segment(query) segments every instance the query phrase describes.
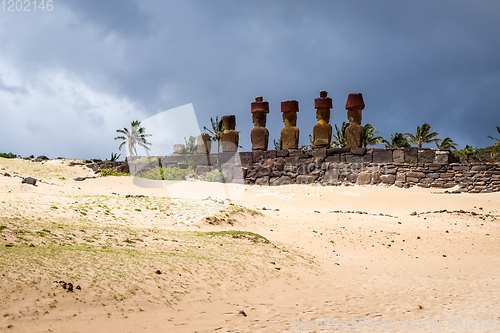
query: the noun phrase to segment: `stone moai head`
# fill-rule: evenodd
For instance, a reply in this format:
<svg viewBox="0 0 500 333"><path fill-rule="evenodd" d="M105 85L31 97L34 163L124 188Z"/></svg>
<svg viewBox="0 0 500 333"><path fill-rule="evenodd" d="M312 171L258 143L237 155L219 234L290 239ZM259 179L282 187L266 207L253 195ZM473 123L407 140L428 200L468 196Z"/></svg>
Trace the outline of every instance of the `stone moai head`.
<svg viewBox="0 0 500 333"><path fill-rule="evenodd" d="M285 101L281 102L281 110L283 114L283 121L285 125L285 127L296 127L297 123L297 112L299 112L299 106L298 101L294 100L287 100L289 101Z"/></svg>
<svg viewBox="0 0 500 333"><path fill-rule="evenodd" d="M280 136L283 149L298 149L299 137L299 130L296 126L297 120L297 113L299 110L299 103L295 100L290 100L281 102L281 110L283 114L283 119L285 127L281 132L281 136Z"/></svg>
<svg viewBox="0 0 500 333"><path fill-rule="evenodd" d="M327 91L320 91L320 97L315 99L315 108L317 109L316 116L318 120L318 124L314 126L313 130L314 148L329 147L331 142L332 127L329 123L330 117L330 110L333 106L332 99L327 96Z"/></svg>
<svg viewBox="0 0 500 333"><path fill-rule="evenodd" d="M236 119L235 115L224 115L222 119L224 127L224 131L221 135L222 151L225 152L233 152L237 151L239 142L239 133L235 130L236 124Z"/></svg>
<svg viewBox="0 0 500 333"><path fill-rule="evenodd" d="M226 115L222 117L223 124L224 126L224 130L227 131L235 130L236 124L236 119L235 115Z"/></svg>
<svg viewBox="0 0 500 333"><path fill-rule="evenodd" d="M266 126L267 116L268 112L269 114L269 103L263 101L263 97L262 96L258 96L256 97L255 98L255 102L251 102L251 110L253 122L256 128L257 127L264 127Z"/></svg>
<svg viewBox="0 0 500 333"><path fill-rule="evenodd" d="M320 97L315 99L315 109L317 109L316 115L316 119L317 117L319 123L324 124L325 124L329 123L330 119L330 110L333 106L332 99L328 97L327 96L327 91L320 91Z"/></svg>
<svg viewBox="0 0 500 333"><path fill-rule="evenodd" d="M210 135L206 133L202 133L204 134L200 134L197 138L197 153L200 154L209 154L210 152L211 146L211 142Z"/></svg>
<svg viewBox="0 0 500 333"><path fill-rule="evenodd" d="M362 116L362 111L365 107L364 101L361 93L354 93L348 95L348 99L346 103L346 110L348 110L347 114L350 124L354 124L359 125L361 124Z"/></svg>

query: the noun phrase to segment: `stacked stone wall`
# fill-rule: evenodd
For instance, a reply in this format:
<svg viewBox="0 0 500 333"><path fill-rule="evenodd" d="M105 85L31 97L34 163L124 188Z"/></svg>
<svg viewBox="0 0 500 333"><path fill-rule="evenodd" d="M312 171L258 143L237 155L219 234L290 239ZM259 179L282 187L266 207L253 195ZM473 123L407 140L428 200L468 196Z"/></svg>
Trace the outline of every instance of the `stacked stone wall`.
<svg viewBox="0 0 500 333"><path fill-rule="evenodd" d="M129 159L129 166L131 174L159 165L166 167L173 166L183 168L193 167L198 177L215 169L223 170L227 176L225 182L275 186L293 184L308 184L315 183L327 186L352 185L391 185L407 188L414 186L429 188L440 188L445 189L459 186L458 192L483 193L500 191L500 164L460 163L451 152L432 149L420 149L411 147L398 149L350 148L315 149L307 151L299 150L262 151L231 153L163 156L158 156L158 163L134 163L139 157Z"/></svg>

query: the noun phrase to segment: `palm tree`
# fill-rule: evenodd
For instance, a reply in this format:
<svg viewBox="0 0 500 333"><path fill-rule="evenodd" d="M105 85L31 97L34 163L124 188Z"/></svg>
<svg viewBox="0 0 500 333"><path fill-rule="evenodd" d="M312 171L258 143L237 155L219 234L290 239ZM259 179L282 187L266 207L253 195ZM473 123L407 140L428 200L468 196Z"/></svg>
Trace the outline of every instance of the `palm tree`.
<svg viewBox="0 0 500 333"><path fill-rule="evenodd" d="M491 139L496 140L496 142L491 153L491 156L494 157L499 153L500 153L500 139L495 138L490 136L487 136ZM498 126L497 125L497 130L499 133L500 135L500 127Z"/></svg>
<svg viewBox="0 0 500 333"><path fill-rule="evenodd" d="M463 151L466 156L467 163L469 160L470 156L471 156L476 153L476 150L472 146L466 145Z"/></svg>
<svg viewBox="0 0 500 333"><path fill-rule="evenodd" d="M215 120L215 122L212 117L210 118L211 122L212 129L209 129L206 127L203 128L210 133L212 141L217 141L218 145L218 154L220 151L220 144L221 136L224 131L224 127L222 119L219 122L218 115Z"/></svg>
<svg viewBox="0 0 500 333"><path fill-rule="evenodd" d="M346 146L346 141L345 132L346 128L350 125L346 122L343 122L340 131L336 124L335 125L336 134L332 134L333 139L331 145L333 147L339 147L341 148Z"/></svg>
<svg viewBox="0 0 500 333"><path fill-rule="evenodd" d="M187 154L196 154L197 152L197 138L193 136L190 136L188 141L187 139L186 141L186 137L184 137L186 149Z"/></svg>
<svg viewBox="0 0 500 333"><path fill-rule="evenodd" d="M147 146L152 144L146 141L146 137L151 136L151 134L145 134L145 128L140 126L141 122L136 120L131 122L131 127L130 131L126 128L117 130L115 131L124 135L113 138L116 140L123 140L119 147L120 151L124 145L127 144L129 153L129 156L137 155L136 145L143 147L146 151L151 149Z"/></svg>
<svg viewBox="0 0 500 333"><path fill-rule="evenodd" d="M314 137L311 135L309 135L310 145L311 148L314 148Z"/></svg>
<svg viewBox="0 0 500 333"><path fill-rule="evenodd" d="M422 144L427 143L435 142L439 142L440 139L436 138L437 135L438 137L438 133L434 132L430 133L431 127L429 124L425 123L421 127L417 127L417 131L415 135L408 133L403 134L407 137L408 141L408 142L412 143L417 144L419 148L422 148Z"/></svg>
<svg viewBox="0 0 500 333"><path fill-rule="evenodd" d="M451 138L447 137L446 138L442 140L438 140L441 142L436 141L436 145L439 150L454 149L459 145L455 143L454 142Z"/></svg>
<svg viewBox="0 0 500 333"><path fill-rule="evenodd" d="M383 142L385 144L385 148L391 148L406 147L410 147L410 145L407 140L402 133L396 133L392 135L391 136L391 140L389 143L388 141L384 139Z"/></svg>
<svg viewBox="0 0 500 333"><path fill-rule="evenodd" d="M379 136L374 136L379 133L371 124L367 123L368 124L364 125L363 147L365 147L368 145L374 145L383 143L385 140L383 137Z"/></svg>

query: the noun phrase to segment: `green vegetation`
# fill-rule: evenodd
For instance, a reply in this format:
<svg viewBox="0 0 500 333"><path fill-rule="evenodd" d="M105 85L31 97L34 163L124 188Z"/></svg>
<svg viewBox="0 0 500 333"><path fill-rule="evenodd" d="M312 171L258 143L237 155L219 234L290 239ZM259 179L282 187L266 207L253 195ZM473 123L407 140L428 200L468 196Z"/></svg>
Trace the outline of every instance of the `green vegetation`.
<svg viewBox="0 0 500 333"><path fill-rule="evenodd" d="M494 158L499 152L500 154L500 139L492 137L493 136L489 136L487 137L496 141L492 149L491 153L491 157ZM500 127L498 126L496 127L499 134L500 134Z"/></svg>
<svg viewBox="0 0 500 333"><path fill-rule="evenodd" d="M441 150L452 149L457 149L455 148L459 145L452 141L451 138L447 137L444 139L439 141L441 141L440 143L436 142L436 144L437 148Z"/></svg>
<svg viewBox="0 0 500 333"><path fill-rule="evenodd" d="M388 141L384 139L383 142L385 144L385 148L391 148L406 147L410 147L410 145L407 140L402 133L396 133L392 135L391 136L391 140L389 143Z"/></svg>
<svg viewBox="0 0 500 333"><path fill-rule="evenodd" d="M126 173L122 173L115 171L117 170L109 169L102 169L100 173L101 177L112 176L130 176L130 174Z"/></svg>
<svg viewBox="0 0 500 333"><path fill-rule="evenodd" d="M408 133L404 134L410 143L417 144L419 148L422 148L422 145L428 143L434 142L438 142L441 140L435 137L439 136L438 135L438 133L434 132L430 132L431 128L430 124L424 123L421 127L417 127L417 131L415 135Z"/></svg>
<svg viewBox="0 0 500 333"><path fill-rule="evenodd" d="M141 122L139 121L131 121L131 129L130 131L126 128L115 131L124 135L115 137L115 140L124 140L119 146L120 151L124 145L128 145L129 156L137 156L136 144L138 145L146 150L151 150L148 146L152 144L147 141L147 137L152 135L145 133L145 128L140 126Z"/></svg>
<svg viewBox="0 0 500 333"><path fill-rule="evenodd" d="M193 136L190 136L188 140L186 140L186 137L184 137L186 150L186 153L192 155L197 153L197 138Z"/></svg>
<svg viewBox="0 0 500 333"><path fill-rule="evenodd" d="M122 154L112 153L111 154L111 159L109 160L113 161L117 161L121 155Z"/></svg>
<svg viewBox="0 0 500 333"><path fill-rule="evenodd" d="M337 147L342 148L346 146L346 141L345 132L346 128L350 125L346 122L343 122L341 128L339 129L335 123L335 126L336 134L332 134L333 139L332 142L331 146L333 147Z"/></svg>
<svg viewBox="0 0 500 333"><path fill-rule="evenodd" d="M144 172L140 172L135 176L139 177L154 180L186 180L187 176L194 174L194 170L190 167L183 169L176 167L171 166L166 168L161 168L159 166L148 170Z"/></svg>
<svg viewBox="0 0 500 333"><path fill-rule="evenodd" d="M213 171L208 172L200 177L201 180L211 182L222 182L227 176L228 175L224 172L220 170L216 169L212 170Z"/></svg>
<svg viewBox="0 0 500 333"><path fill-rule="evenodd" d="M5 158L11 159L14 158L18 158L22 157L20 155L16 155L10 152L11 153L0 153L0 157Z"/></svg>
<svg viewBox="0 0 500 333"><path fill-rule="evenodd" d="M227 231L222 231L202 232L198 232L198 236L221 237L228 237L236 239L243 239L251 241L253 243L259 243L270 244L270 241L266 238L258 234L252 232L246 231L231 230Z"/></svg>
<svg viewBox="0 0 500 333"><path fill-rule="evenodd" d="M369 145L375 145L379 144L384 143L385 139L381 136L375 136L380 132L376 131L376 127L373 127L371 124L367 123L367 124L363 126L364 130L363 143L363 147L367 147Z"/></svg>
<svg viewBox="0 0 500 333"><path fill-rule="evenodd" d="M219 120L217 115L214 122L213 118L210 118L211 124L211 130L206 127L203 128L210 133L212 142L213 141L217 141L218 145L218 154L220 151L220 143L222 132L224 131L224 127L223 123L222 118Z"/></svg>

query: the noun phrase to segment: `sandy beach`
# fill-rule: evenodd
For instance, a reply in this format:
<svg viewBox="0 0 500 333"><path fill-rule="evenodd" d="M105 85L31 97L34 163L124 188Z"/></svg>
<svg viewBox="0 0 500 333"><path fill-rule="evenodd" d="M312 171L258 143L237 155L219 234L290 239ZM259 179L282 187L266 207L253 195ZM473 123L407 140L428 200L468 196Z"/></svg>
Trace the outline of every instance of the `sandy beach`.
<svg viewBox="0 0 500 333"><path fill-rule="evenodd" d="M84 166L69 166L68 160L53 160L42 163L0 159L0 282L0 332L304 332L343 331L454 332L461 331L498 332L500 328L500 261L500 193L478 194L452 194L442 189L402 188L380 186L333 186L299 185L275 187L209 183L196 180L142 188L132 177L99 177ZM28 175L38 180L36 186L20 183ZM75 182L75 177L91 177ZM68 292L70 281L75 289Z"/></svg>

